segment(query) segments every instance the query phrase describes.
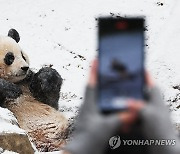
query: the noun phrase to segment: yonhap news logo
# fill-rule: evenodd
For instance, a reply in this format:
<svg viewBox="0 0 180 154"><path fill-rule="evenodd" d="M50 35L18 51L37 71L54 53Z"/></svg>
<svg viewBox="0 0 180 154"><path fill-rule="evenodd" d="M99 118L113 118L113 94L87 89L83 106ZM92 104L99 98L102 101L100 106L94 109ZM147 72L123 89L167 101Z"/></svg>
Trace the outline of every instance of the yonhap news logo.
<svg viewBox="0 0 180 154"><path fill-rule="evenodd" d="M120 136L114 136L110 138L109 143L111 149L115 149L119 147L121 145L121 141Z"/></svg>
<svg viewBox="0 0 180 154"><path fill-rule="evenodd" d="M120 136L116 135L118 136L114 136L109 139L109 145L111 149L115 149L121 146L121 145L128 146L152 146L150 145L157 146L174 146L176 144L176 140L172 139L168 139L156 140L157 139L153 140L154 139L146 140L129 140L121 139Z"/></svg>

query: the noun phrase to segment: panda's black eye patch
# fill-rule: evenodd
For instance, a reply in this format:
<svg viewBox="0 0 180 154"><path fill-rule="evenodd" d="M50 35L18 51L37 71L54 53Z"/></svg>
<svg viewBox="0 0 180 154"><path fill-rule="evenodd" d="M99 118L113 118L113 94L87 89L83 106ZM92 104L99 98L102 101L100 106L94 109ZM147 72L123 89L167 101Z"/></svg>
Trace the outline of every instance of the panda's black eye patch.
<svg viewBox="0 0 180 154"><path fill-rule="evenodd" d="M12 52L8 52L5 56L4 61L6 65L11 65L14 61L15 58L13 53Z"/></svg>
<svg viewBox="0 0 180 154"><path fill-rule="evenodd" d="M21 51L22 58L26 61L26 59Z"/></svg>

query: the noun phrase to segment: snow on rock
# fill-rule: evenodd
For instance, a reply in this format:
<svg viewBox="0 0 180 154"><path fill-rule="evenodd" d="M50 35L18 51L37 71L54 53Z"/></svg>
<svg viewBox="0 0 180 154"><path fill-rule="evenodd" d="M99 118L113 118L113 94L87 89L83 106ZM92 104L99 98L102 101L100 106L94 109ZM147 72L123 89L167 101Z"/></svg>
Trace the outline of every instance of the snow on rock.
<svg viewBox="0 0 180 154"><path fill-rule="evenodd" d="M25 131L20 128L19 128L17 120L14 116L12 112L7 109L3 108L0 107L0 153L7 154L18 152L19 153L28 153L33 154L34 152L34 150L30 142L28 137L25 132ZM14 151L16 152L12 152L13 151ZM11 151L8 151L9 150Z"/></svg>
<svg viewBox="0 0 180 154"><path fill-rule="evenodd" d="M0 149L0 154L19 154L17 153L12 151L4 150L1 148Z"/></svg>
<svg viewBox="0 0 180 154"><path fill-rule="evenodd" d="M25 134L25 131L23 129L19 128L17 120L14 116L12 112L7 109L3 108L0 107L0 125L1 123L0 130L0 134L13 133L21 134Z"/></svg>
<svg viewBox="0 0 180 154"><path fill-rule="evenodd" d="M63 152L61 151L55 151L51 152L37 152L34 154L63 154Z"/></svg>
<svg viewBox="0 0 180 154"><path fill-rule="evenodd" d="M6 150L1 154L18 154L18 153Z"/></svg>

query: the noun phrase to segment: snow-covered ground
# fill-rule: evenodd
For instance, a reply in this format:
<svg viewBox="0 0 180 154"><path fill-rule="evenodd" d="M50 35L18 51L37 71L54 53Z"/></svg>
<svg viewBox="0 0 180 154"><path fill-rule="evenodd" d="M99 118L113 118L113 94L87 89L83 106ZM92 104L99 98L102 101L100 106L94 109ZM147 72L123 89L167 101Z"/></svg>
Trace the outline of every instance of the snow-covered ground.
<svg viewBox="0 0 180 154"><path fill-rule="evenodd" d="M151 73L161 88L164 95L164 97L172 112L173 121L180 124L180 75L179 70L180 48L179 44L180 36L180 29L179 25L180 21L179 17L180 9L180 2L176 0L105 0L40 0L36 1L32 0L0 0L0 34L7 35L8 30L11 28L17 29L20 34L21 38L20 44L23 49L29 56L31 64L31 67L37 70L45 64L47 65L52 64L58 71L64 79L62 90L61 98L59 102L60 110L65 112L68 117L73 116L81 103L82 103L84 91L91 62L97 53L97 23L96 18L99 16L145 16L147 21L146 40L146 62L147 68Z"/></svg>

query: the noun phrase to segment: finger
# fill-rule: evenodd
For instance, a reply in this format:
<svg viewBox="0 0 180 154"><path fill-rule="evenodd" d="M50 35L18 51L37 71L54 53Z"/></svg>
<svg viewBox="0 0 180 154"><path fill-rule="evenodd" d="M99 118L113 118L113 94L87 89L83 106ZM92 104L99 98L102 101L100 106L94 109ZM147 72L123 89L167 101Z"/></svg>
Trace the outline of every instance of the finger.
<svg viewBox="0 0 180 154"><path fill-rule="evenodd" d="M152 103L159 104L160 102L160 105L162 101L163 103L162 96L162 95L160 91L155 85L149 73L149 72L146 71L145 74L145 80L148 86L146 90L146 94L148 95L148 100Z"/></svg>
<svg viewBox="0 0 180 154"><path fill-rule="evenodd" d="M149 72L145 71L145 83L147 84L149 88L153 88L155 85L153 79L152 81L152 77L151 77Z"/></svg>
<svg viewBox="0 0 180 154"><path fill-rule="evenodd" d="M97 74L98 60L96 59L92 62L92 66L90 71L90 75L89 79L88 84L90 87L96 87L97 81Z"/></svg>
<svg viewBox="0 0 180 154"><path fill-rule="evenodd" d="M121 130L122 132L122 133L126 134L129 133L132 128L131 125L124 125Z"/></svg>
<svg viewBox="0 0 180 154"><path fill-rule="evenodd" d="M139 100L137 100L129 99L127 103L128 107L129 110L134 112L138 112L144 108L145 104L143 101Z"/></svg>
<svg viewBox="0 0 180 154"><path fill-rule="evenodd" d="M84 103L82 104L81 111L83 114L84 115L89 114L87 113L95 114L98 110L98 106L96 102L97 102L97 89L92 87L87 87L86 90L85 94Z"/></svg>
<svg viewBox="0 0 180 154"><path fill-rule="evenodd" d="M122 120L123 126L126 125L130 125L134 123L136 121L137 117L137 113L129 111L124 112L120 113L119 114L119 118L121 122Z"/></svg>

